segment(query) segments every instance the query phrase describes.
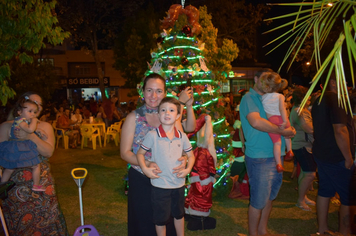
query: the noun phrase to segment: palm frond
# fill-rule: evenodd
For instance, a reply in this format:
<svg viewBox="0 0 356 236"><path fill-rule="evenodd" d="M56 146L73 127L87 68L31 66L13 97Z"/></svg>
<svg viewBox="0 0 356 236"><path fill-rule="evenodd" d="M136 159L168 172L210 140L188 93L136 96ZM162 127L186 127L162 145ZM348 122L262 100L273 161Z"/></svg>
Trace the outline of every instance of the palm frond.
<svg viewBox="0 0 356 236"><path fill-rule="evenodd" d="M322 99L322 98L324 94L333 69L335 64L335 57L334 57L336 53L342 44L343 41L345 37L342 33L340 36L336 43L335 43L334 47L327 57L324 61L314 77L311 82L312 83L306 95L301 103L301 111L315 87L318 83L320 79L327 67L329 67L329 71L327 76L326 79L320 99Z"/></svg>
<svg viewBox="0 0 356 236"><path fill-rule="evenodd" d="M263 33L264 34L270 33L271 32L276 31L283 28L294 24L294 21L289 21L291 22L288 22L282 25L276 27L270 30ZM263 21L273 21L273 20L285 18L286 17L275 17L277 18L272 18L266 19ZM311 16L307 15L299 19L299 21L306 20L304 19L309 19L310 17ZM289 31L293 32L294 30L294 28L293 28ZM303 13L305 13L309 12L309 10L307 10ZM291 16L298 15L296 14L291 14ZM302 23L305 24L307 23Z"/></svg>
<svg viewBox="0 0 356 236"><path fill-rule="evenodd" d="M279 44L267 53L270 53L293 38L291 45L287 51L279 69L280 72L282 66L290 59L287 68L288 71L295 60L309 34L312 33L314 40L314 48L312 54L312 58L315 62L317 72L312 80L310 88L306 96L302 102L301 107L304 106L309 96L328 67L327 78L320 99L322 98L331 74L334 70L336 75L339 104L346 110L351 110L347 89L345 71L342 56L342 51L343 45L345 45L350 66L351 77L353 86L355 86L354 77L354 66L356 62L356 42L355 44L356 35L355 31L356 27L356 13L355 11L356 1L348 0L303 0L302 2L296 3L276 3L268 5L291 6L298 7L297 11L268 19L269 20L277 20L284 19L288 17L294 17L295 19L268 31L266 33L287 28L286 32L282 34L278 37L265 45ZM331 33L339 20L342 20L344 26L340 33L339 38L334 42L334 46L325 59L322 58L321 54L327 41L330 40Z"/></svg>
<svg viewBox="0 0 356 236"><path fill-rule="evenodd" d="M284 59L285 60L287 60L294 49L298 46L297 50L295 51L299 51L303 44L306 39L306 37L296 37L295 41L292 47L290 47ZM295 59L297 55L296 53L295 53L292 59L290 64L288 66L288 71L292 65L292 63ZM309 32L311 28L311 27L309 26L310 27L306 28L304 32L302 32L300 33ZM282 66L281 66L278 71L279 73L282 67ZM288 54L288 58L287 56ZM284 64L284 61L283 62Z"/></svg>
<svg viewBox="0 0 356 236"><path fill-rule="evenodd" d="M356 61L356 44L354 40L353 39L351 32L352 28L350 24L350 20L345 23L345 36L346 40L348 43L346 44L348 55L349 62L350 68L351 77L352 81L352 87L355 88L355 82L353 65L352 56L354 56L354 60Z"/></svg>

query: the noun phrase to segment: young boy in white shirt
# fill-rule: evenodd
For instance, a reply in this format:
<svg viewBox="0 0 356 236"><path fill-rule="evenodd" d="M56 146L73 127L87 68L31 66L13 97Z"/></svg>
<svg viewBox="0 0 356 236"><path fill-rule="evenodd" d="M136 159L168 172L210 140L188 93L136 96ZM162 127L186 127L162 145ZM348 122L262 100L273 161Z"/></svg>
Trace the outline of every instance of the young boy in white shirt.
<svg viewBox="0 0 356 236"><path fill-rule="evenodd" d="M161 125L147 134L137 153L137 159L144 174L151 179L152 189L153 223L154 222L158 236L166 236L166 224L171 214L174 218L174 223L176 230L177 236L184 236L184 227L185 177L191 172L195 159L190 142L186 134L181 132L175 128L175 121L180 118L181 114L180 104L178 100L170 97L165 97L161 102L158 108L158 114ZM181 164L178 160L182 155L183 151L188 155L188 165L185 169L181 170L176 174L173 174L173 168ZM148 151L152 152L152 161L156 163L162 173L155 174L155 168L146 166L144 154Z"/></svg>

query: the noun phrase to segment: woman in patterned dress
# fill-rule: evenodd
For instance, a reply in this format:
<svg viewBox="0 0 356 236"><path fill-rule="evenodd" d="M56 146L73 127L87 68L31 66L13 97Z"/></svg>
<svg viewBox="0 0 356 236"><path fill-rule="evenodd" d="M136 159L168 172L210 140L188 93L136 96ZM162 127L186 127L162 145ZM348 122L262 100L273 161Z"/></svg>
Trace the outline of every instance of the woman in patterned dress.
<svg viewBox="0 0 356 236"><path fill-rule="evenodd" d="M157 74L151 74L144 79L143 91L145 104L129 114L126 118L122 131L120 146L120 150L121 158L131 164L129 172L128 214L128 236L156 236L155 226L152 221L151 188L150 179L143 174L137 161L136 154L146 134L160 125L157 112L158 106L161 101L166 95L165 79ZM192 106L193 102L193 93L190 88L187 88L180 93L179 102L187 107L187 120L182 122L185 131L190 132L194 131L196 123L194 113ZM167 225L167 235L175 234L174 226L172 220L171 227ZM176 172L186 164L185 159L181 157L182 165L176 168ZM148 151L145 156L148 165L149 165L151 157ZM183 131L182 124L180 121L175 123L177 128ZM156 164L156 174L161 172Z"/></svg>
<svg viewBox="0 0 356 236"><path fill-rule="evenodd" d="M48 122L39 121L37 128L36 133L29 134L22 131L15 131L15 137L22 139L28 139L34 142L42 160L41 164L41 175L40 184L46 188L44 192L35 192L31 190L33 183L31 168L17 168L9 179L17 184L8 192L8 198L3 201L3 210L10 235L14 236L17 235L25 236L29 235L34 236L57 235L55 236L69 235L67 231L66 224L62 213L59 207L55 191L54 182L50 169L48 158L52 156L54 149L55 140L52 126ZM7 140L13 121L8 121L0 124L0 142ZM26 96L37 104L39 108L38 117L42 109L42 99L37 93L27 92L20 97L20 99ZM46 137L42 139L39 137Z"/></svg>

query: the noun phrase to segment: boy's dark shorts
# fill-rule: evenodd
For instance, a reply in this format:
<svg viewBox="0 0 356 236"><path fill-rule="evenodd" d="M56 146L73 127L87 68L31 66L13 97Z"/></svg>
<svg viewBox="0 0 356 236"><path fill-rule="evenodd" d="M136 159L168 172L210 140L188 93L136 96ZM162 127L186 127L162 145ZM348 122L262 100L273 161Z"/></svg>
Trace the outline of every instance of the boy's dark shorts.
<svg viewBox="0 0 356 236"><path fill-rule="evenodd" d="M152 186L151 198L152 202L153 212L153 223L156 225L162 226L167 224L170 217L171 216L176 219L180 219L184 216L185 190L184 186L180 188L174 189L165 189L159 188Z"/></svg>

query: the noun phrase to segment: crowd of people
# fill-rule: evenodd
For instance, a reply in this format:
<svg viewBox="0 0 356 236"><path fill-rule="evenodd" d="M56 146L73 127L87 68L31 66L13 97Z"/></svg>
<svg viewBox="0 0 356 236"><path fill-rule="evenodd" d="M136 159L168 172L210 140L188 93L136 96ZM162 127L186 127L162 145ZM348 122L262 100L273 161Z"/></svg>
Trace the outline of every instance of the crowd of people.
<svg viewBox="0 0 356 236"><path fill-rule="evenodd" d="M267 133L273 133L292 139L292 147L295 164L300 166L298 185L298 197L296 206L305 211L311 211L310 205L316 205L317 210L318 234L330 233L327 222L330 199L336 195L340 197L339 232L343 235L349 235L351 231L352 220L355 214L356 197L355 193L356 189L355 168L355 146L354 141L355 127L351 115L342 107L338 106L337 87L335 74L331 75L324 97L320 100L320 91L313 94L302 108L301 103L306 94L307 89L300 86L290 89L291 93L284 92L285 96L282 100L278 99L274 101L276 115L280 115L288 110L291 128L282 124L287 120L281 118L278 123L271 122L263 102L266 96L275 89L268 90L269 85L281 84L281 80L271 71L267 70L256 73L254 86L242 99L239 107L245 147L245 159L250 185L250 204L248 214L250 235L264 235L268 233L267 228L268 219L272 208L272 203L277 195L282 183L282 174L274 167L278 164L277 157L282 158L286 149L282 138L282 146L278 146L278 156L276 156L276 145L272 145ZM318 171L318 194L316 202L306 196L311 187L316 175ZM355 96L351 96L351 106L355 109Z"/></svg>
<svg viewBox="0 0 356 236"><path fill-rule="evenodd" d="M80 102L76 103L70 104L67 99L64 99L61 104L53 104L49 102L43 112L39 120L51 123L55 122L55 127L65 130L65 134L69 136L69 146L72 148L76 148L80 143L80 125L83 121L88 120L92 117L99 122L105 122L105 126L106 128L126 117L128 113L134 109L134 103L127 104L127 103L120 104L118 101L117 96L113 95L109 99L105 99L104 102L96 102L93 97L88 100L84 100L84 97Z"/></svg>
<svg viewBox="0 0 356 236"><path fill-rule="evenodd" d="M46 109L40 117L43 108L41 96L32 92L22 94L8 120L0 125L0 164L4 169L1 184L12 182L16 184L3 202L4 215L11 235L68 235L63 215L59 207L48 158L52 156L54 149L54 133L50 121L55 122L58 128L66 129L73 145L80 142L79 124L90 117L101 118L107 127L118 120L125 118L120 145L120 157L130 164L129 174L128 211L128 235L184 235L184 188L185 176L191 171L195 160L189 141L183 132L193 132L197 126L193 106L193 92L189 87L182 91L178 100L166 97L165 79L157 74L151 74L144 79L143 89L144 105L131 111L124 106L116 108L117 97L113 96L99 105L92 100L87 104L78 104L75 108L65 101L54 110ZM268 235L268 221L272 208L273 201L277 196L282 184L284 157L286 153L294 153L295 166L299 165L301 170L298 174L298 196L295 206L304 211L311 211L310 205L316 205L317 212L318 232L323 234L328 232L327 218L330 199L336 195L340 198L339 232L345 236L351 233L352 210L356 204L355 155L355 121L338 103L336 78L332 75L323 99L319 100L320 93L314 94L302 108L301 103L307 92L306 88L296 86L292 89L286 88L285 83L278 74L270 70L260 70L254 78L254 87L244 93L239 105L232 103L236 108L231 109L237 112L229 123L233 123L236 118L241 119L241 138L247 171L249 186L248 230L250 235ZM307 195L318 172L319 185L317 201L310 200ZM351 107L356 109L356 96L351 95ZM186 109L186 117L182 120L183 109ZM289 138L292 144L286 145Z"/></svg>

